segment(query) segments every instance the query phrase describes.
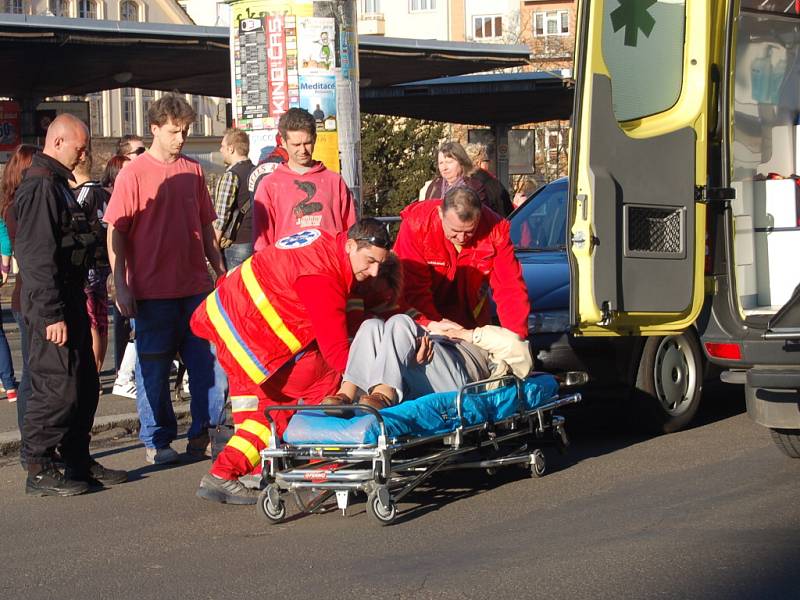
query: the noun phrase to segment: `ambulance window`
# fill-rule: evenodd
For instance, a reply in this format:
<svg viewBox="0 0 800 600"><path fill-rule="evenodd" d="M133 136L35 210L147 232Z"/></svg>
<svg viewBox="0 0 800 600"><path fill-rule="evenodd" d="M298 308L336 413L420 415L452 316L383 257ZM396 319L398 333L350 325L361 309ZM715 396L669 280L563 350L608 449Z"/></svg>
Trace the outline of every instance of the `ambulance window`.
<svg viewBox="0 0 800 600"><path fill-rule="evenodd" d="M611 76L614 113L618 121L628 121L659 113L669 109L677 102L681 92L684 59L683 55L685 28L685 0L659 0L652 4L633 0L605 0L602 43L603 56Z"/></svg>

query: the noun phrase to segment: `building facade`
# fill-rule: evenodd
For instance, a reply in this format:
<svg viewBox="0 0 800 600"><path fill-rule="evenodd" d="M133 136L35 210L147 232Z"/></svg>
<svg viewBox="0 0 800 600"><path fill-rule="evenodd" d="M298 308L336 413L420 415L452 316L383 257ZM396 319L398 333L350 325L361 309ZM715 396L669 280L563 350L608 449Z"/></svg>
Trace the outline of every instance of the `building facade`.
<svg viewBox="0 0 800 600"><path fill-rule="evenodd" d="M66 18L195 25L185 9L176 0L0 0L0 11L17 14L52 16ZM149 136L147 111L151 103L163 92L129 87L121 87L116 89L99 91L83 97L60 97L52 100L84 100L89 103L90 127L93 141L103 147L103 140L115 140L125 134L135 134L145 137ZM203 157L216 149L226 125L225 100L187 94L187 99L193 106L198 115L188 142L186 151ZM199 4L216 8L216 2L208 0Z"/></svg>

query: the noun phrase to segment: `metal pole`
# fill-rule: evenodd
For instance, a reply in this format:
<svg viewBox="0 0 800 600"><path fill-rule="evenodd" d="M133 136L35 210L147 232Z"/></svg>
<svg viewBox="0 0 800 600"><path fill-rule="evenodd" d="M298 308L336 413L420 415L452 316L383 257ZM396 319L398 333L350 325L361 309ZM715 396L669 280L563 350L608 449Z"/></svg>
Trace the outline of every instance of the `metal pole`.
<svg viewBox="0 0 800 600"><path fill-rule="evenodd" d="M495 152L496 176L506 189L511 190L510 186L509 163L509 126L506 124L494 124L493 129L495 140Z"/></svg>
<svg viewBox="0 0 800 600"><path fill-rule="evenodd" d="M358 47L356 0L336 0L336 16L339 29L340 68L336 70L336 84L337 112L341 174L355 196L358 208L358 215L362 215L362 169L360 123Z"/></svg>

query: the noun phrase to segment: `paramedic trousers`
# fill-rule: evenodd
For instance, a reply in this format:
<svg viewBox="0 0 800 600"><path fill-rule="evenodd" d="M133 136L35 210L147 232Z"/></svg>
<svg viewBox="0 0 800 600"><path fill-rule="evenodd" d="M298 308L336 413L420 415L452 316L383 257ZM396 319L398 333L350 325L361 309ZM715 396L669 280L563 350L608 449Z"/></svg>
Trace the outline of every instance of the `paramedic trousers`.
<svg viewBox="0 0 800 600"><path fill-rule="evenodd" d="M66 287L63 291L64 305L64 317L67 327L67 343L60 347L46 339L45 323L38 318L38 314L26 296L22 297L22 308L28 335L28 367L30 374L30 390L22 428L23 453L28 463L45 465L51 462L55 450L58 449L66 465L77 469L86 468L90 459L89 446L91 431L99 395L99 381L94 358L85 297L81 284Z"/></svg>
<svg viewBox="0 0 800 600"><path fill-rule="evenodd" d="M353 384L367 394L377 384L386 384L398 392L398 403L405 398L412 399L431 393L456 390L471 380L460 354L451 344L435 342L432 360L424 365L416 364L417 339L425 333L408 315L395 315L385 322L379 319L368 319L361 325L352 342L346 370L343 379Z"/></svg>
<svg viewBox="0 0 800 600"><path fill-rule="evenodd" d="M260 451L268 446L271 437L270 428L264 412L267 407L282 404L318 404L323 398L336 392L340 382L340 375L329 367L315 345L278 370L260 386L233 378L229 379L231 402L235 433L215 461L210 472L215 476L231 480L254 472L260 472ZM291 411L272 411L269 416L275 422L277 434L282 435L291 416Z"/></svg>

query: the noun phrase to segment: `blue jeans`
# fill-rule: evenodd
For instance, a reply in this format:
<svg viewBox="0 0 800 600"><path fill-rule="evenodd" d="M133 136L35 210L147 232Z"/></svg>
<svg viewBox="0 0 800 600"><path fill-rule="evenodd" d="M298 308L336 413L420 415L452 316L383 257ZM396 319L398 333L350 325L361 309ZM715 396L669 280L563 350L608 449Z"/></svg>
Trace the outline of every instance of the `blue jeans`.
<svg viewBox="0 0 800 600"><path fill-rule="evenodd" d="M165 448L177 437L177 424L172 405L169 386L170 369L174 358L179 352L188 372L191 398L190 407L192 421L188 434L189 439L201 435L208 427L217 425L224 406L228 380L213 353L209 342L194 335L189 328L189 320L194 310L206 297L206 293L183 298L163 300L139 300L135 322L135 342L139 359L136 366L137 404L141 425L140 438L146 448Z"/></svg>
<svg viewBox="0 0 800 600"><path fill-rule="evenodd" d="M253 254L253 243L239 243L237 244L233 244L223 250L226 268L229 271L238 266Z"/></svg>
<svg viewBox="0 0 800 600"><path fill-rule="evenodd" d="M20 431L21 431L28 400L31 392L31 385L30 374L28 365L29 347L27 328L21 312L16 311L12 311L13 316L18 326L21 340L22 368L22 373L17 390L17 418Z"/></svg>
<svg viewBox="0 0 800 600"><path fill-rule="evenodd" d="M11 389L16 390L17 384L15 377L11 353L3 327L2 320L2 311L0 311L0 382L2 382L3 388L7 390Z"/></svg>

